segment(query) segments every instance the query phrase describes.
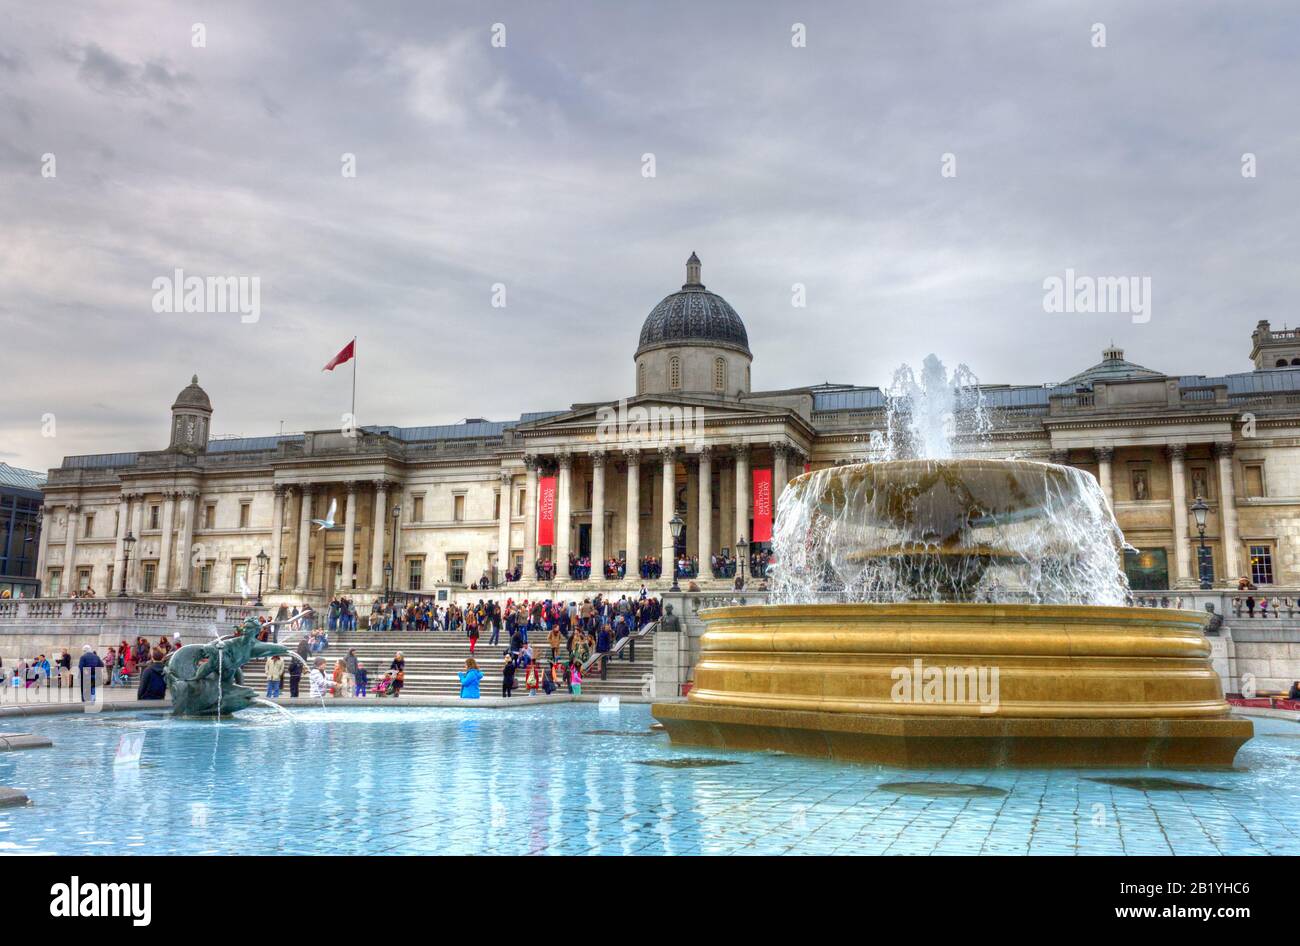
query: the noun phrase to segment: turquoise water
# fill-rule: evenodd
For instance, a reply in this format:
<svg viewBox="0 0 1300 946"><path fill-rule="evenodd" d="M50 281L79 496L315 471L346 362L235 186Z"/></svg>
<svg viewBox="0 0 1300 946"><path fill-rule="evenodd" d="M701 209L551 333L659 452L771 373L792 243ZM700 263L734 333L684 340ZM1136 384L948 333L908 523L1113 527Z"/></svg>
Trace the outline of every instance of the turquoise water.
<svg viewBox="0 0 1300 946"><path fill-rule="evenodd" d="M0 853L571 854L1256 854L1293 852L1300 834L1300 724L1254 719L1257 735L1242 751L1235 772L903 771L782 756L672 748L663 734L645 735L652 718L644 705L601 713L595 704L566 704L513 710L438 708L293 710L292 721L269 709L248 709L232 722L185 721L149 714L108 713L24 720L20 728L52 737L57 748L0 754L0 784L25 789L33 805L0 811ZM115 768L112 757L123 732L145 731L139 764ZM1095 781L1111 777L1156 779L1134 788Z"/></svg>

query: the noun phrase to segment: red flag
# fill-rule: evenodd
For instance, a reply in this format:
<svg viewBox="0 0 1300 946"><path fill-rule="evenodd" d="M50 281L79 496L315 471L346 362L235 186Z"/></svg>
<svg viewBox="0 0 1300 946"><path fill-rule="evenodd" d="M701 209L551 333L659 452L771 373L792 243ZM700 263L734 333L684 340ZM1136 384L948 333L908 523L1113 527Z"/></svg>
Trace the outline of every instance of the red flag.
<svg viewBox="0 0 1300 946"><path fill-rule="evenodd" d="M539 477L538 546L553 546L555 541L555 521L556 477L552 476Z"/></svg>
<svg viewBox="0 0 1300 946"><path fill-rule="evenodd" d="M355 355L355 339L347 344L339 353L324 366L323 371L329 371L342 364L352 359Z"/></svg>
<svg viewBox="0 0 1300 946"><path fill-rule="evenodd" d="M753 519L753 529L752 542L770 542L772 537L772 469L753 469L752 473Z"/></svg>

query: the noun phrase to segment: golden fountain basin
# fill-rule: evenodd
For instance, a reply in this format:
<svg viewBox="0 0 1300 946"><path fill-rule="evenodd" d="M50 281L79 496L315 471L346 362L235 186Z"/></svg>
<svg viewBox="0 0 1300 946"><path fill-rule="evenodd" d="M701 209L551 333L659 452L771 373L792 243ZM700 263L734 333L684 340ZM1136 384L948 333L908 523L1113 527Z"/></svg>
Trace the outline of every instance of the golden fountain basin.
<svg viewBox="0 0 1300 946"><path fill-rule="evenodd" d="M654 704L653 710L674 743L722 748L771 749L805 755L915 767L1057 766L1064 767L1177 767L1230 766L1240 746L1254 734L1250 721L1230 717L1203 629L1205 614L1180 610L1064 605L904 603L742 606L709 610L693 687L686 702Z"/></svg>

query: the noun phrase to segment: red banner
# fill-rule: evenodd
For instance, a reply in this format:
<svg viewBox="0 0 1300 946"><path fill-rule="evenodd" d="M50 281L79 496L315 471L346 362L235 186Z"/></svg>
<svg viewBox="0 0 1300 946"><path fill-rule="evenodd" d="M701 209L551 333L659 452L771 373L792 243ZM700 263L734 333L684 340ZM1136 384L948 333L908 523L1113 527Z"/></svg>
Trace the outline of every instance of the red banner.
<svg viewBox="0 0 1300 946"><path fill-rule="evenodd" d="M772 498L772 469L754 469L752 472L753 522L752 542L770 542L772 538L772 521L773 517Z"/></svg>
<svg viewBox="0 0 1300 946"><path fill-rule="evenodd" d="M539 477L538 520L537 526L538 530L537 542L539 546L553 546L555 542L555 518L556 484L556 476Z"/></svg>

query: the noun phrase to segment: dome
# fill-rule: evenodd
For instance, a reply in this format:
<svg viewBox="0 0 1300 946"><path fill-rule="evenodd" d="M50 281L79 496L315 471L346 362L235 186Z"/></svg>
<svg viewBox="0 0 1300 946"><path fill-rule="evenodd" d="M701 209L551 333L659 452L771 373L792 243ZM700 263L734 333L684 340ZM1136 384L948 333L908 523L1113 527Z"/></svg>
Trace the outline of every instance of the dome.
<svg viewBox="0 0 1300 946"><path fill-rule="evenodd" d="M1082 386L1102 382L1165 377L1161 373L1125 360L1123 350L1112 345L1103 352L1103 361L1062 382L1063 385Z"/></svg>
<svg viewBox="0 0 1300 946"><path fill-rule="evenodd" d="M720 296L707 290L700 280L700 261L693 252L687 263L687 281L680 290L667 296L654 307L643 324L636 356L650 349L687 344L698 344L734 349L750 356L747 333L741 318L728 302Z"/></svg>
<svg viewBox="0 0 1300 946"><path fill-rule="evenodd" d="M174 411L178 409L195 409L212 412L211 402L207 394L198 384L197 375L194 375L190 384L179 393L171 409Z"/></svg>

